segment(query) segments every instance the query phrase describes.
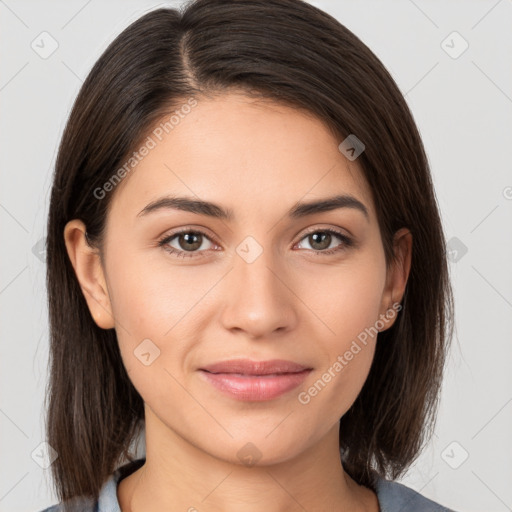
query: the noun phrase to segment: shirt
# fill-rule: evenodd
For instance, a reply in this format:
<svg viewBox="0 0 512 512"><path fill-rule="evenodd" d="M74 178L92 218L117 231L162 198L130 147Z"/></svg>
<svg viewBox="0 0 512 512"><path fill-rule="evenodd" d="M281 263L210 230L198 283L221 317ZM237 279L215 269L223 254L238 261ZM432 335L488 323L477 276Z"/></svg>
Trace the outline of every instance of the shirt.
<svg viewBox="0 0 512 512"><path fill-rule="evenodd" d="M411 488L397 482L385 479L376 475L376 492L381 512L455 512L425 497ZM145 462L145 458L139 458L120 467L111 475L101 488L97 502L91 499L77 498L69 501L70 505L69 511L78 512L121 512L117 496L117 486L120 480L140 468ZM40 512L64 512L63 504L56 504Z"/></svg>

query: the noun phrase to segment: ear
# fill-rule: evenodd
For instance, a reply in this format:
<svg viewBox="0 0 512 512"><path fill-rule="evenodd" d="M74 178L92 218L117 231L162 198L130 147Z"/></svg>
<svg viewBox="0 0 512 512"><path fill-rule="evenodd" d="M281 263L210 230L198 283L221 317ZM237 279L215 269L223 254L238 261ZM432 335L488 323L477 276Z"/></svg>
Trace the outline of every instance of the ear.
<svg viewBox="0 0 512 512"><path fill-rule="evenodd" d="M104 329L109 329L115 326L110 299L103 268L98 249L91 247L88 242L85 236L86 228L85 224L79 219L74 219L67 223L64 230L64 237L68 255L75 271L78 281L88 305L91 315L98 326Z"/></svg>
<svg viewBox="0 0 512 512"><path fill-rule="evenodd" d="M390 328L395 322L399 312L392 306L402 301L410 271L412 254L412 233L406 228L402 228L395 233L393 241L393 248L395 255L395 259L391 264L387 272L386 283L382 298L380 319L385 323L385 327L379 331L381 332Z"/></svg>

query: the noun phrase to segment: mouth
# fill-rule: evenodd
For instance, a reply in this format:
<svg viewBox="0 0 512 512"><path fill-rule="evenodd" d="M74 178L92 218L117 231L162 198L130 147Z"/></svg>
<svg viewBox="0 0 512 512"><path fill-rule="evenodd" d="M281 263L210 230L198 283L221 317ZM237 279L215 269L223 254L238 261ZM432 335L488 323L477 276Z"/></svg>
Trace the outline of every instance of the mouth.
<svg viewBox="0 0 512 512"><path fill-rule="evenodd" d="M203 379L221 392L237 400L252 401L262 401L274 399L292 390L301 384L313 369L291 361L280 360L264 361L238 360L231 360L213 364L199 369Z"/></svg>
<svg viewBox="0 0 512 512"><path fill-rule="evenodd" d="M284 375L289 375L293 374L302 373L303 372L285 372L265 374L240 373L230 372L210 372L206 370L202 370L200 371L204 371L213 375L229 375L245 377L274 377Z"/></svg>
<svg viewBox="0 0 512 512"><path fill-rule="evenodd" d="M225 374L235 374L253 376L281 375L301 372L305 370L310 370L313 368L291 361L278 359L263 361L255 361L247 359L233 359L215 363L199 369L214 374L224 373Z"/></svg>

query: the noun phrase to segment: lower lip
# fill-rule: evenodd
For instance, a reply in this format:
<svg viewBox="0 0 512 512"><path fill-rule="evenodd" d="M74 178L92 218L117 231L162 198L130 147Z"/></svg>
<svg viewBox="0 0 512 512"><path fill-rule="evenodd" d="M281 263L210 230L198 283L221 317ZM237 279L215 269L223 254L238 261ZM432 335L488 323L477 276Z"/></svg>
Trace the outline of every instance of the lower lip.
<svg viewBox="0 0 512 512"><path fill-rule="evenodd" d="M221 391L238 400L257 401L271 400L299 386L305 379L312 370L305 370L301 372L267 376L253 376L237 374L220 373L214 374L201 369L201 374L205 377L208 382Z"/></svg>

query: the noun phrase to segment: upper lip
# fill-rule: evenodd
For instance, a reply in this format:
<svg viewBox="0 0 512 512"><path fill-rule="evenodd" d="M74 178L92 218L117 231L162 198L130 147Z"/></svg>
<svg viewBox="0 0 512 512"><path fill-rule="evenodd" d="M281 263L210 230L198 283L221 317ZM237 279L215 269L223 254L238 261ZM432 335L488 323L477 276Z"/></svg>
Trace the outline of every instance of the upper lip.
<svg viewBox="0 0 512 512"><path fill-rule="evenodd" d="M251 375L263 375L283 373L296 373L306 370L313 369L291 361L278 359L263 361L255 361L247 359L233 359L231 360L222 361L200 368L201 370L205 370L211 373L233 373Z"/></svg>

